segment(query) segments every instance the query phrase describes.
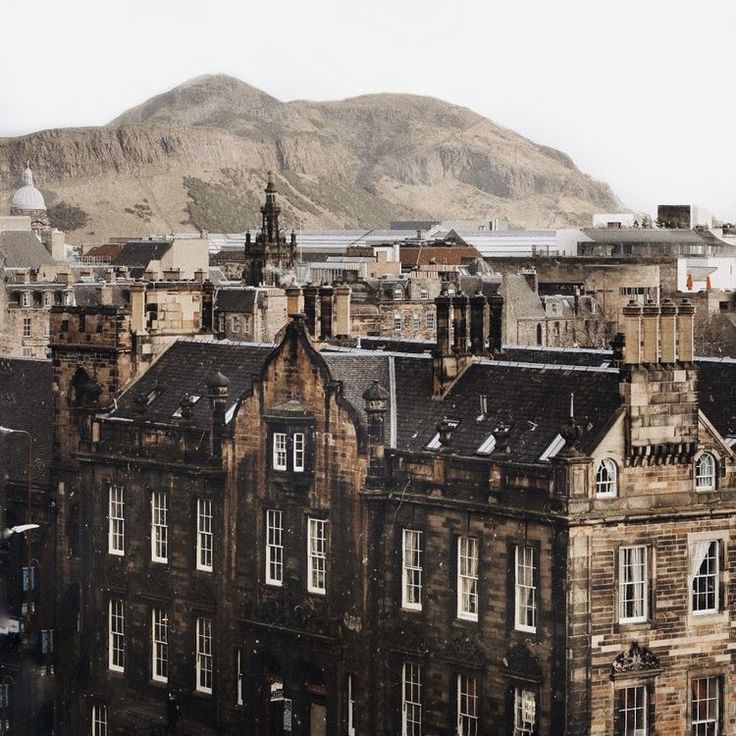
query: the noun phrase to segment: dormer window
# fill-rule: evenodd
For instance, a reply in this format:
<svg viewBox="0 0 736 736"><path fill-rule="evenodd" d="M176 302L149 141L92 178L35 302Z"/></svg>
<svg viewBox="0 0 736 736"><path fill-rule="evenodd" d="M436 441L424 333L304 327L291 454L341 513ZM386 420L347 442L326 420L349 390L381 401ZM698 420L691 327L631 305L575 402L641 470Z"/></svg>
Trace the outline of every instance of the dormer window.
<svg viewBox="0 0 736 736"><path fill-rule="evenodd" d="M403 289L400 287L395 287L394 290L393 295L394 293L394 299L399 300L403 299Z"/></svg>
<svg viewBox="0 0 736 736"><path fill-rule="evenodd" d="M695 467L695 487L697 491L708 491L715 490L716 484L716 462L714 457L710 452L705 452L697 459Z"/></svg>
<svg viewBox="0 0 736 736"><path fill-rule="evenodd" d="M264 418L268 428L268 449L269 465L274 477L288 473L293 483L298 475L305 476L305 481L312 470L314 420L309 410L296 400L290 400L285 403L271 409Z"/></svg>
<svg viewBox="0 0 736 736"><path fill-rule="evenodd" d="M614 461L609 458L604 458L599 463L596 472L596 496L600 498L608 498L617 496L617 467Z"/></svg>
<svg viewBox="0 0 736 736"><path fill-rule="evenodd" d="M21 295L21 305L26 308L31 307L32 301L32 296L30 292L24 291Z"/></svg>

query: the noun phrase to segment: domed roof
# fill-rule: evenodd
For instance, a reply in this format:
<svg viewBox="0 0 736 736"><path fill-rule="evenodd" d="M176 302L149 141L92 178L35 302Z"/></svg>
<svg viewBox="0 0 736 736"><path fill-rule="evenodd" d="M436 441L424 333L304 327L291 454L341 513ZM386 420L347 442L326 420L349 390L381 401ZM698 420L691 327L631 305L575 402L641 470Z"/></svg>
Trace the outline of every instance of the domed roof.
<svg viewBox="0 0 736 736"><path fill-rule="evenodd" d="M43 196L39 190L34 185L33 176L29 163L24 171L24 185L15 191L11 201L11 208L15 210L47 210Z"/></svg>

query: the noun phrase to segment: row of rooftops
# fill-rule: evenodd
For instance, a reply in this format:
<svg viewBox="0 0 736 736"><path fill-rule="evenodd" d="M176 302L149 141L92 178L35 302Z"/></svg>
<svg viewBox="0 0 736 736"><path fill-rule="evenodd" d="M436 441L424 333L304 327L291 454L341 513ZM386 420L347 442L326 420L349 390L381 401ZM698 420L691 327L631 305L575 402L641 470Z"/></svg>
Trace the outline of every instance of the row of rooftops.
<svg viewBox="0 0 736 736"><path fill-rule="evenodd" d="M388 447L404 452L423 452L437 448L437 426L444 418L453 422L449 451L465 456L482 458L493 449L500 426L509 449L509 458L522 463L544 463L560 448L559 430L568 415L571 393L575 398L575 417L583 432L578 446L584 453L592 450L622 405L619 391L620 373L609 350L505 347L501 356L474 361L440 399L434 395L431 350L435 343L362 337L360 348L325 347L320 354L333 380L341 383L343 394L365 422L363 394L376 380L389 391L388 412L384 438ZM143 375L126 388L104 420L112 422L146 421L156 425L181 426L181 405L186 396L191 403L190 426L206 432L210 425L210 409L207 397L207 375L217 368L229 379L227 422L232 420L239 400L249 389L276 345L187 338L175 342ZM38 483L48 480L52 440L51 362L47 360L0 359L0 425L29 430L34 436L34 472ZM700 407L723 437L736 435L736 359L698 359ZM4 473L24 467L24 448L11 438L2 437Z"/></svg>

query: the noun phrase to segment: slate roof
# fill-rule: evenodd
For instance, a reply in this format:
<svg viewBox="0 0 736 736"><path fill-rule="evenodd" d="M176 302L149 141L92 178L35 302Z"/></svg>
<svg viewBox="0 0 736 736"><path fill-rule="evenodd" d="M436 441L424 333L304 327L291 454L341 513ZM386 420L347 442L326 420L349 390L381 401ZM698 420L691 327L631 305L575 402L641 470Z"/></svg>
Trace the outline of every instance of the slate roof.
<svg viewBox="0 0 736 736"><path fill-rule="evenodd" d="M117 266L125 266L131 268L146 268L151 260L160 260L172 245L171 241L133 241L125 244L121 251L113 257L111 263Z"/></svg>
<svg viewBox="0 0 736 736"><path fill-rule="evenodd" d="M52 420L53 408L52 385L52 361L41 359L0 358L0 426L27 431L33 436L33 465L34 481L39 484L49 483L52 449ZM17 482L25 482L27 463L27 440L24 436L0 435L0 484L9 478Z"/></svg>
<svg viewBox="0 0 736 736"><path fill-rule="evenodd" d="M134 399L140 395L150 396L151 400L143 417L150 421L176 425L177 421L172 415L177 411L185 394L202 396L193 407L192 425L207 430L210 420L206 381L206 376L212 368L219 369L229 380L229 408L251 387L252 376L259 373L265 360L273 349L273 345L244 343L179 340L161 355L139 380L130 386L118 399L117 409L107 415L121 419L131 419L139 416L134 410Z"/></svg>
<svg viewBox="0 0 736 736"><path fill-rule="evenodd" d="M215 296L215 309L223 312L244 313L253 313L259 294L258 290L254 288L223 288L217 290Z"/></svg>
<svg viewBox="0 0 736 736"><path fill-rule="evenodd" d="M39 268L46 264L53 264L54 261L49 252L32 231L1 231L0 236L0 262L4 255L6 268Z"/></svg>
<svg viewBox="0 0 736 736"><path fill-rule="evenodd" d="M485 359L470 366L441 400L433 397L433 362L426 353L411 354L408 349L432 345L421 341L394 341L394 346L409 348L403 352L376 350L326 348L321 354L334 380L342 382L344 396L365 421L363 393L376 379L390 392L390 407L385 426L387 445L395 431L395 448L406 451L424 451L435 435L439 421L445 417L459 422L452 434L450 451L473 457L502 421L509 422L508 444L514 461L536 463L555 439L569 412L571 392L575 397L575 417L584 432L578 447L584 452L591 452L612 422L621 405L618 368L611 367L611 351L574 349L508 348L498 360ZM139 394L152 397L144 418L172 425L184 394L202 396L193 409L193 425L204 430L209 427L209 409L206 397L206 375L212 367L218 368L229 378L229 409L250 388L253 376L259 373L273 346L237 342L180 340L162 355L144 375L120 397L112 417L128 419L135 417L134 400ZM723 435L736 434L736 360L700 359L701 408ZM480 396L485 396L486 409L483 415ZM382 342L364 338L363 342Z"/></svg>

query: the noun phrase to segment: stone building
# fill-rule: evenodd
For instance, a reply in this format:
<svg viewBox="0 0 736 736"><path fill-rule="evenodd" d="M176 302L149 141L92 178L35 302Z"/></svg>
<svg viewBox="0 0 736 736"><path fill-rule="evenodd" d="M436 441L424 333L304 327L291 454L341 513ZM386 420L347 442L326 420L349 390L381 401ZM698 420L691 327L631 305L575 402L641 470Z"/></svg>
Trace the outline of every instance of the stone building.
<svg viewBox="0 0 736 736"><path fill-rule="evenodd" d="M297 255L296 235L293 230L288 242L280 227L279 220L281 209L276 200L276 190L273 178L273 172L269 172L267 186L265 190L266 202L261 208L262 220L261 230L252 241L250 231L246 232L245 247L245 257L243 271L243 280L245 285L254 286L282 286L288 284L296 273Z"/></svg>
<svg viewBox="0 0 736 736"><path fill-rule="evenodd" d="M274 342L278 333L284 328L287 322L287 298L285 289L273 287L248 287L227 285L217 289L214 298L214 324L219 337L232 340L263 342Z"/></svg>
<svg viewBox="0 0 736 736"><path fill-rule="evenodd" d="M736 726L732 623L736 493L732 446L736 431L728 394L736 363L692 359L692 305L670 303L626 307L624 336L611 352L525 348L501 350L499 319L483 298L457 293L436 298L437 342L433 356L315 347L302 316L290 322L278 347L179 340L133 384L129 315L118 309L53 309L54 475L57 492L57 601L78 602L79 629L58 640L56 677L62 692L56 733L95 732L122 734L165 726L169 692L180 708L188 731L204 734L589 733L727 733Z"/></svg>

